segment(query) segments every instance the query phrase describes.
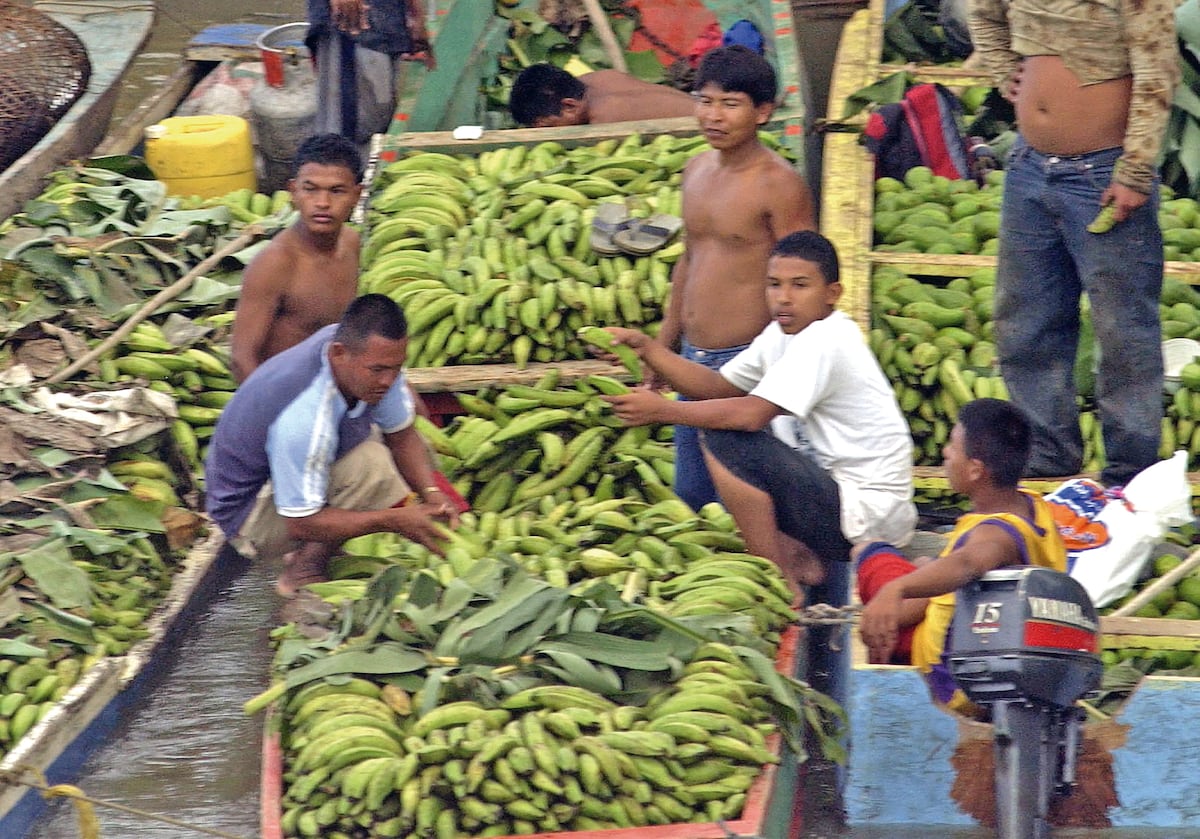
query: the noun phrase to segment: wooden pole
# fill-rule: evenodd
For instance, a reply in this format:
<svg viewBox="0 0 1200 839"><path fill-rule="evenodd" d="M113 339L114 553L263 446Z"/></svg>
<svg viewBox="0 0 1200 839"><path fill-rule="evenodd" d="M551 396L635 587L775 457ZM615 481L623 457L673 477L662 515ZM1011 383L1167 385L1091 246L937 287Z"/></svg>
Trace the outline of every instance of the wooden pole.
<svg viewBox="0 0 1200 839"><path fill-rule="evenodd" d="M1109 617L1124 617L1129 616L1148 603L1159 593L1187 575L1200 564L1200 549L1194 551L1180 564L1149 585L1129 601L1109 614Z"/></svg>
<svg viewBox="0 0 1200 839"><path fill-rule="evenodd" d="M163 289L143 305L114 332L82 356L63 369L46 379L44 384L52 384L64 381L90 363L112 347L118 344L133 331L134 327L165 303L182 293L200 276L219 264L221 260L245 248L265 234L265 228L256 222L248 226L234 239L199 263L173 284Z"/></svg>
<svg viewBox="0 0 1200 839"><path fill-rule="evenodd" d="M622 50L611 27L610 21L600 5L599 0L582 0L584 8L593 25L610 61L614 68L622 72L627 72L627 67Z"/></svg>

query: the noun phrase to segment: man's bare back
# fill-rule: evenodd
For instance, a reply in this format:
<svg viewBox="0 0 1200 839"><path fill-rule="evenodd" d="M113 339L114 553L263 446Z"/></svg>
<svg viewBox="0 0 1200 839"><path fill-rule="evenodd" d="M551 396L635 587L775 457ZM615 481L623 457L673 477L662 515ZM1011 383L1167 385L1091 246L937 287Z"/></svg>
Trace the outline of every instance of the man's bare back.
<svg viewBox="0 0 1200 839"><path fill-rule="evenodd" d="M1015 91L1016 116L1022 134L1035 149L1046 154L1074 155L1123 146L1126 131L1133 78L1125 77L1084 86L1058 55L1040 55L1026 58L1022 65Z"/></svg>
<svg viewBox="0 0 1200 839"><path fill-rule="evenodd" d="M632 120L655 119L692 116L694 112L694 102L689 94L674 88L644 81L615 70L602 70L582 75L579 80L587 87L586 99L588 123L607 123Z"/></svg>
<svg viewBox="0 0 1200 839"><path fill-rule="evenodd" d="M813 228L812 197L802 177L784 158L759 145L744 156L729 158L716 151L703 152L689 162L683 179L683 200L686 235L686 268L680 312L682 333L693 346L714 349L748 344L770 321L764 290L764 275L769 252L779 238L798 229Z"/></svg>

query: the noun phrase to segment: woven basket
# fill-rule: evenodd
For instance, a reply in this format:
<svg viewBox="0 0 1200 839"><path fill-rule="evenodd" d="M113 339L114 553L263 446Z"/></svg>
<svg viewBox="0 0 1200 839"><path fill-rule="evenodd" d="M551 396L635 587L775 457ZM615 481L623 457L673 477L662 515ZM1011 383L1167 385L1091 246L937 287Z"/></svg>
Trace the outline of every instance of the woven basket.
<svg viewBox="0 0 1200 839"><path fill-rule="evenodd" d="M43 13L7 0L0 0L0 170L5 169L39 141L87 88L92 68L85 47L73 32Z"/></svg>

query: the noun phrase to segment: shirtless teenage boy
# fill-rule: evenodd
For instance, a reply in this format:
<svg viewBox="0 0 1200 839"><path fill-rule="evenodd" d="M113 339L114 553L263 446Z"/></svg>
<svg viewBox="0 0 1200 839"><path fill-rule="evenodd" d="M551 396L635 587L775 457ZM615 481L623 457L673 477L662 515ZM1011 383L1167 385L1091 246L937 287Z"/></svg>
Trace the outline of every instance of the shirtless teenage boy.
<svg viewBox="0 0 1200 839"><path fill-rule="evenodd" d="M776 74L766 59L750 49L736 45L708 51L697 70L694 110L702 133L713 148L692 158L684 169L682 185L686 250L673 269L670 299L657 340L686 358L716 370L740 352L771 320L761 285L772 246L790 232L815 228L812 194L803 178L789 162L762 144L757 133L774 111L777 88ZM676 467L675 491L695 509L717 498L705 465L696 428L675 426Z"/></svg>
<svg viewBox="0 0 1200 839"><path fill-rule="evenodd" d="M599 70L576 77L566 71L548 63L530 65L519 74L510 94L510 112L518 123L536 128L690 116L694 113L694 105L688 93L668 86L647 82L616 70Z"/></svg>
<svg viewBox="0 0 1200 839"><path fill-rule="evenodd" d="M355 143L336 134L320 134L306 139L297 150L295 175L287 185L300 216L292 226L276 235L245 269L232 336L232 366L235 377L241 382L266 359L304 340L324 326L338 321L358 291L360 234L346 224L361 194L362 163Z"/></svg>
<svg viewBox="0 0 1200 839"><path fill-rule="evenodd" d="M1015 403L1028 415L1034 433L1028 476L1064 476L1080 471L1083 451L1073 374L1079 331L1079 299L1086 291L1099 350L1097 397L1107 460L1100 474L1105 485L1122 484L1157 459L1162 408L1162 367L1159 304L1163 272L1163 242L1157 218L1159 180L1155 165L1179 73L1172 0L1114 0L1110 3L1070 5L1047 0L972 0L970 22L974 46L1003 94L1015 104L1020 133L1006 166L997 269L995 323L1001 370ZM1115 223L1107 233L1089 233L1085 228L1106 205Z"/></svg>

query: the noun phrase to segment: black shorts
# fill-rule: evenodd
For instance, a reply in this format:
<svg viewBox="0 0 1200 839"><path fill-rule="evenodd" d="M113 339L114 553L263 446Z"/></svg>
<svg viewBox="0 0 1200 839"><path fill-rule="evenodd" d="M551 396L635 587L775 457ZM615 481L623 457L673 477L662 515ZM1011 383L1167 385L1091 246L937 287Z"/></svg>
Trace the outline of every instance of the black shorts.
<svg viewBox="0 0 1200 839"><path fill-rule="evenodd" d="M831 561L847 561L850 547L841 530L840 495L836 482L808 453L792 448L767 430L753 432L706 429L702 435L703 446L737 477L769 495L774 503L777 526L782 532L801 541L822 558Z"/></svg>

